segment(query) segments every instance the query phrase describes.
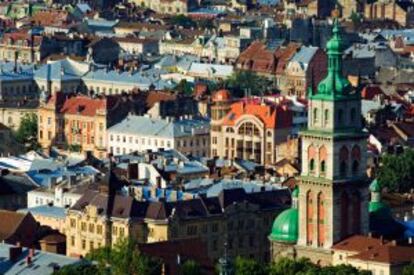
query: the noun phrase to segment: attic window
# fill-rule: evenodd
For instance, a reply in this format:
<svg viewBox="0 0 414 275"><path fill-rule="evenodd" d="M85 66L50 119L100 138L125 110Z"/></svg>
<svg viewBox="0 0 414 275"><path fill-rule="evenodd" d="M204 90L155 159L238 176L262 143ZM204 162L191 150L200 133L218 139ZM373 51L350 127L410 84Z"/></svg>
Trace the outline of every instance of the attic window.
<svg viewBox="0 0 414 275"><path fill-rule="evenodd" d="M85 105L79 105L77 109L77 112L80 113L85 109Z"/></svg>

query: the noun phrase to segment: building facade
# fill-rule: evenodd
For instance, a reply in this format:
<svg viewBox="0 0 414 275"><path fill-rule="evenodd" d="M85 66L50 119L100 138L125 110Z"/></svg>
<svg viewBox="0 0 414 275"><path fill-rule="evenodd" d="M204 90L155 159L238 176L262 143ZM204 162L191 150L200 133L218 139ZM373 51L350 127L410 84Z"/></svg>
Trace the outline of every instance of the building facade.
<svg viewBox="0 0 414 275"><path fill-rule="evenodd" d="M209 121L202 118L191 118L187 117L176 120L172 118L151 118L147 116L128 116L124 120L108 129L108 151L115 155L131 153L136 151L141 152L149 150L154 151L161 149L175 149L184 154L202 157L208 157L210 150L210 130Z"/></svg>
<svg viewBox="0 0 414 275"><path fill-rule="evenodd" d="M229 92L225 90L220 90L213 95L213 105L211 108L212 115L211 126L211 156L217 156L221 158L233 159L238 158L252 160L258 163L270 165L276 161L276 148L278 144L281 144L290 133L292 126L292 113L286 106L269 103L255 99L250 100L248 99L232 103Z"/></svg>
<svg viewBox="0 0 414 275"><path fill-rule="evenodd" d="M121 107L120 98L114 97L96 98L92 98L84 96L75 96L69 97L61 93L56 93L48 99L42 100L38 113L38 142L44 149L48 149L52 146L57 146L63 149L68 149L83 152L92 151L96 157L102 158L106 156L106 131L119 117L126 116L129 108Z"/></svg>

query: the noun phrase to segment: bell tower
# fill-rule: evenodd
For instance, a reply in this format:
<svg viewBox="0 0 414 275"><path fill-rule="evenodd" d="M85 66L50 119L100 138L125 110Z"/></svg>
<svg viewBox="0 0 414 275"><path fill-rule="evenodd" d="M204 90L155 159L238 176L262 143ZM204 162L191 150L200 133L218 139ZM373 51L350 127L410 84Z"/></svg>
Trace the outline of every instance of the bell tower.
<svg viewBox="0 0 414 275"><path fill-rule="evenodd" d="M328 73L315 90L310 87L308 91L308 128L300 133L302 144L302 174L298 177L299 195L299 236L297 244L298 252L306 250L310 253L300 255L312 258L316 251L326 252L336 243L351 235L368 233L369 220L368 211L368 200L369 194L366 173L366 144L367 134L363 131L361 121L361 100L359 92L354 89L349 82L342 74L342 57L344 46L339 24L336 18L333 27L333 35L327 44L328 60Z"/></svg>

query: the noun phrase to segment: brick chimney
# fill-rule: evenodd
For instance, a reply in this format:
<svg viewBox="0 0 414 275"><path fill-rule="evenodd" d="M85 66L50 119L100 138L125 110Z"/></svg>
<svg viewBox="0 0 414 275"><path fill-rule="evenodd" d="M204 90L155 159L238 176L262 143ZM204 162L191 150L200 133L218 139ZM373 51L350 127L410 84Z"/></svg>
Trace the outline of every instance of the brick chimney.
<svg viewBox="0 0 414 275"><path fill-rule="evenodd" d="M10 247L9 250L9 260L12 262L16 262L21 254L22 254L22 248L21 246L18 246L14 247Z"/></svg>

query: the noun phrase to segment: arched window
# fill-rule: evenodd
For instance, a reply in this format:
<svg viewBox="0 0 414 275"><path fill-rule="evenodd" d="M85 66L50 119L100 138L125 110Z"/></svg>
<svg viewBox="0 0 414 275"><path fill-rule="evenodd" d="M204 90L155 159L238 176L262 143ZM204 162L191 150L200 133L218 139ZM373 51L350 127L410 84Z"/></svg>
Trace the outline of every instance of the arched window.
<svg viewBox="0 0 414 275"><path fill-rule="evenodd" d="M324 116L324 123L326 126L329 122L329 110L327 109L325 109Z"/></svg>
<svg viewBox="0 0 414 275"><path fill-rule="evenodd" d="M311 145L309 145L307 152L308 150L307 162L308 160L309 170L310 172L314 172L315 168L315 160L317 157L317 152L315 146Z"/></svg>
<svg viewBox="0 0 414 275"><path fill-rule="evenodd" d="M313 159L311 159L309 163L309 168L310 172L314 172L315 168L315 160Z"/></svg>
<svg viewBox="0 0 414 275"><path fill-rule="evenodd" d="M342 124L343 122L343 110L341 109L339 109L337 113L338 120L337 118L338 124Z"/></svg>
<svg viewBox="0 0 414 275"><path fill-rule="evenodd" d="M356 111L355 108L352 108L350 112L350 118L351 122L355 122L356 115Z"/></svg>
<svg viewBox="0 0 414 275"><path fill-rule="evenodd" d="M347 171L347 163L345 161L341 161L340 166L340 176L342 177L346 177Z"/></svg>
<svg viewBox="0 0 414 275"><path fill-rule="evenodd" d="M357 175L359 170L359 162L356 160L354 160L352 164L352 173L353 175Z"/></svg>
<svg viewBox="0 0 414 275"><path fill-rule="evenodd" d="M307 232L306 236L307 244L310 245L312 244L313 240L313 226L314 222L313 219L314 211L313 198L312 200L313 195L311 191L310 190L307 192L306 199L306 232Z"/></svg>
<svg viewBox="0 0 414 275"><path fill-rule="evenodd" d="M341 221L340 219L341 225L341 234L342 238L344 238L348 236L349 232L349 213L348 209L349 203L349 199L348 194L344 191L341 195Z"/></svg>
<svg viewBox="0 0 414 275"><path fill-rule="evenodd" d="M324 159L322 162L321 160L320 167L320 171L323 175L326 171L326 164Z"/></svg>
<svg viewBox="0 0 414 275"><path fill-rule="evenodd" d="M325 226L324 228L325 220L325 215L324 200L324 196L322 192L318 194L317 201L317 223L318 243L318 247L322 247L324 245L325 239Z"/></svg>
<svg viewBox="0 0 414 275"><path fill-rule="evenodd" d="M319 110L316 108L314 108L313 113L313 122L316 123L317 123L319 119L318 115L319 117Z"/></svg>
<svg viewBox="0 0 414 275"><path fill-rule="evenodd" d="M340 176L342 177L346 177L348 168L349 154L349 152L346 146L343 146L340 151L339 159L340 161Z"/></svg>
<svg viewBox="0 0 414 275"><path fill-rule="evenodd" d="M319 154L320 168L320 172L321 174L325 174L326 170L326 165L327 155L327 150L325 146L321 146L319 149Z"/></svg>

